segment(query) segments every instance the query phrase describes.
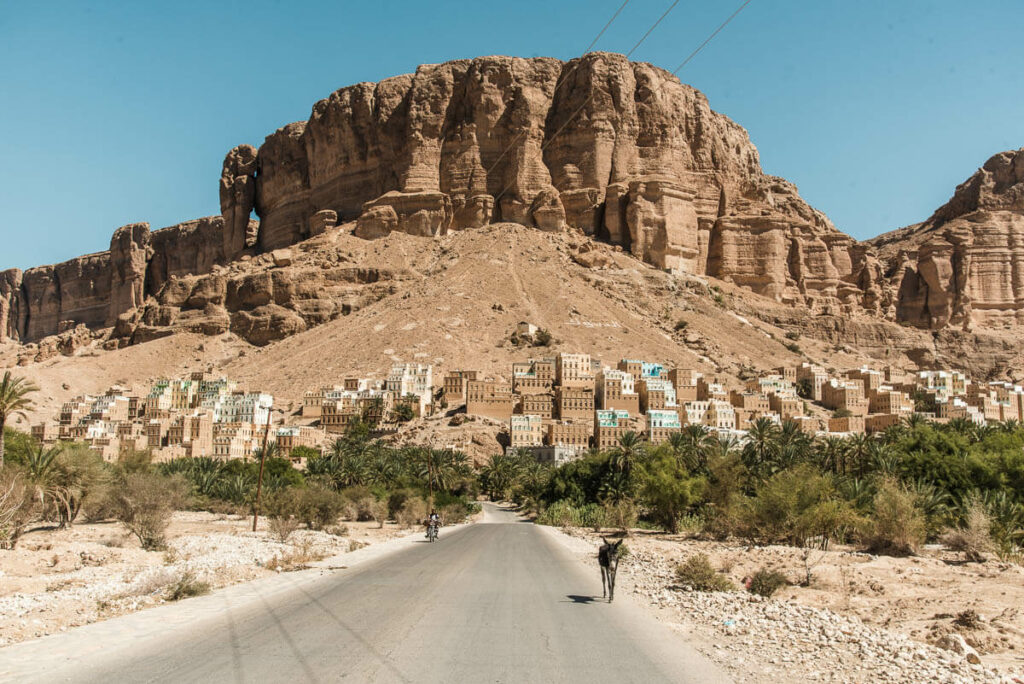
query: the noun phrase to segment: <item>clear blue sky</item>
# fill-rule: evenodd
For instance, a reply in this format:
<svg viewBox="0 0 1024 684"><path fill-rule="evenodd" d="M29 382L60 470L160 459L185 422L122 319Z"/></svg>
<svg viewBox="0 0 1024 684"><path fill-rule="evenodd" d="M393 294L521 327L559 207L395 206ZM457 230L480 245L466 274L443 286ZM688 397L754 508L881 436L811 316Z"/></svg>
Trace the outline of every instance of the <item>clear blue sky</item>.
<svg viewBox="0 0 1024 684"><path fill-rule="evenodd" d="M0 269L51 263L106 248L114 228L145 219L155 228L219 212L217 184L224 153L238 143L258 144L280 125L307 118L313 103L341 86L413 71L417 64L490 54L568 58L581 54L622 0L475 2L458 1L190 2L0 2ZM803 196L852 236L864 238L924 219L949 197L954 187L997 151L1024 146L1024 42L1020 37L1024 6L1017 0L956 1L924 0L755 0L679 76L707 94L713 107L748 129L766 171L796 182ZM740 0L682 0L633 57L671 70L738 5ZM671 0L633 0L595 48L626 53Z"/></svg>

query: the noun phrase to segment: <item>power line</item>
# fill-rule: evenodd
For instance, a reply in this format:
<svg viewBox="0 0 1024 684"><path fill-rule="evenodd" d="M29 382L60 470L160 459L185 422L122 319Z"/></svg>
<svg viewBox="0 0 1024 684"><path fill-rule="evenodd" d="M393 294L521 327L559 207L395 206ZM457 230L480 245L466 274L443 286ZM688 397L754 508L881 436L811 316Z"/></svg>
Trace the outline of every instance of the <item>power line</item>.
<svg viewBox="0 0 1024 684"><path fill-rule="evenodd" d="M676 69L671 72L674 76L706 46L710 41L734 19L752 0L745 0L730 16L709 35L707 39L696 48Z"/></svg>
<svg viewBox="0 0 1024 684"><path fill-rule="evenodd" d="M631 0L625 0L587 47L582 56L590 53L592 49L615 20L627 6ZM505 156L519 141L520 138L527 134L528 130L523 130L518 133L515 136L485 172L485 179L490 177L490 175ZM552 101L564 83L568 82L569 78L579 66L580 62L577 62L570 71L561 78L557 83L552 95Z"/></svg>
<svg viewBox="0 0 1024 684"><path fill-rule="evenodd" d="M673 10L680 0L674 0L672 3L654 23L649 28L625 56L627 60L646 40L656 28L668 15ZM541 147L541 154L587 105L593 98L597 91L592 91L584 101L568 118L546 142ZM495 197L495 204L516 181L514 180L508 183ZM568 80L568 76L572 74L582 61L582 56L572 70L562 81L559 86L563 83ZM510 145L506 152L512 147ZM525 131L520 133L521 136Z"/></svg>

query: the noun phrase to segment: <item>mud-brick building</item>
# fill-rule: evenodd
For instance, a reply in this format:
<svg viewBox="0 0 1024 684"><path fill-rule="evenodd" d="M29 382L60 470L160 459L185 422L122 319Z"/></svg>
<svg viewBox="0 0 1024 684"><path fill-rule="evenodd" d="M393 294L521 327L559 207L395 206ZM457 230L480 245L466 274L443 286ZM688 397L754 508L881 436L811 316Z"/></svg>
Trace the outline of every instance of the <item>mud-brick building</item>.
<svg viewBox="0 0 1024 684"><path fill-rule="evenodd" d="M594 415L594 433L593 446L600 450L605 450L616 446L618 438L630 430L628 412L617 410L597 410Z"/></svg>
<svg viewBox="0 0 1024 684"><path fill-rule="evenodd" d="M573 387L561 387L556 390L557 416L562 420L591 420L595 409L595 397L592 389Z"/></svg>
<svg viewBox="0 0 1024 684"><path fill-rule="evenodd" d="M513 414L515 406L515 399L510 385L498 382L477 380L467 382L467 389L466 410L467 414L483 416L504 422L508 422Z"/></svg>

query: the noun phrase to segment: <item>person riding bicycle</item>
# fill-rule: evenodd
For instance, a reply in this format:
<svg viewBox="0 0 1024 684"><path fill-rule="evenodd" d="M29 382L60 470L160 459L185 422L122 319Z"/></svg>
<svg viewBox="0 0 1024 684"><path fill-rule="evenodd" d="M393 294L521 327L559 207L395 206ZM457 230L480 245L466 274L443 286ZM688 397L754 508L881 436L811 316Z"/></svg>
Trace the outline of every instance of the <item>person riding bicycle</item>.
<svg viewBox="0 0 1024 684"><path fill-rule="evenodd" d="M431 510L427 523L428 530L427 531L427 536L429 539L431 528L435 528L435 532L440 526L440 519L435 510Z"/></svg>

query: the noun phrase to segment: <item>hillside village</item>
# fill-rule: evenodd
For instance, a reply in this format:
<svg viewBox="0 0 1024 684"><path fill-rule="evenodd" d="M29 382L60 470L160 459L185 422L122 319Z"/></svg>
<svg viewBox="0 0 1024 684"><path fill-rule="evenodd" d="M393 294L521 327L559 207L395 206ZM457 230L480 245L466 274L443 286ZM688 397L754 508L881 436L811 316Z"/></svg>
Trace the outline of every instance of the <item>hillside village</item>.
<svg viewBox="0 0 1024 684"><path fill-rule="evenodd" d="M145 394L114 385L100 396L81 395L63 404L55 418L32 426L32 436L45 445L63 441L84 442L111 462L126 450L150 450L156 463L181 457L250 458L270 442L277 453L299 466L357 421L367 424L377 437L400 434L404 423L443 413L456 425L471 416L502 426L490 452L527 450L541 462L560 465L592 450L609 450L629 431L656 445L693 424L742 441L755 422L762 419L778 426L789 421L810 436L882 432L914 415L941 423L957 420L978 424L1023 420L1024 387L1007 382L976 382L958 370L907 371L861 367L837 372L807 362L751 377L741 385L691 369L638 359L621 359L612 367L586 353L561 353L512 364L509 377L487 377L473 369L448 370L436 383L433 365L396 363L385 378L345 377L340 383L305 391L300 407L292 411L276 406L273 395L258 389L247 390L228 378L197 372L186 378L156 380ZM442 447L458 451L463 445L455 441Z"/></svg>

